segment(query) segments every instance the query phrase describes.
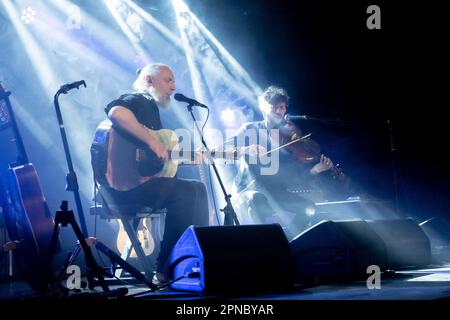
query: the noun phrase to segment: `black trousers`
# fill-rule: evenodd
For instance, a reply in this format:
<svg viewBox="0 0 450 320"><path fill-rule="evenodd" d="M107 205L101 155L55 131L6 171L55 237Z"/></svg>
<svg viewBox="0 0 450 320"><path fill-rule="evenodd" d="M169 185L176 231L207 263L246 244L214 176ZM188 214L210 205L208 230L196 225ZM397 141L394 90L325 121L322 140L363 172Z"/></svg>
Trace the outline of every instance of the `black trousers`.
<svg viewBox="0 0 450 320"><path fill-rule="evenodd" d="M159 178L154 178L139 186L129 191L118 191L111 189L107 190L109 194L117 204L138 204L150 207L155 210L166 208L167 211L165 225L164 236L160 246L160 251L157 261L157 272L165 273L167 261L174 246L179 238L189 225L203 226L207 226L209 222L208 203L207 193L204 184L198 181L163 177Z"/></svg>
<svg viewBox="0 0 450 320"><path fill-rule="evenodd" d="M314 202L308 200L296 195L289 194L285 192L275 192L271 194L273 199L279 206L281 210L293 213L295 216L286 224L288 220L283 221L277 218L279 213L272 206L264 192L255 192L250 194L252 195L247 197L248 213L254 223L260 224L277 222L280 223L289 239L311 226L315 218L307 216L305 211L308 206L313 206Z"/></svg>

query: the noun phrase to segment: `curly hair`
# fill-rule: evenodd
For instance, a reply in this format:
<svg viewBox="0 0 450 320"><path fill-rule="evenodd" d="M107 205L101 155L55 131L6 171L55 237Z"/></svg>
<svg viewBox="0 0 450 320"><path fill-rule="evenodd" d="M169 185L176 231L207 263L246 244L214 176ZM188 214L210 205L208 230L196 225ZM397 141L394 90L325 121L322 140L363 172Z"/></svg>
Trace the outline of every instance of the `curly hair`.
<svg viewBox="0 0 450 320"><path fill-rule="evenodd" d="M280 103L285 102L287 106L289 103L289 99L290 99L285 89L272 85L271 85L262 93L261 97L268 103L273 106L275 106Z"/></svg>

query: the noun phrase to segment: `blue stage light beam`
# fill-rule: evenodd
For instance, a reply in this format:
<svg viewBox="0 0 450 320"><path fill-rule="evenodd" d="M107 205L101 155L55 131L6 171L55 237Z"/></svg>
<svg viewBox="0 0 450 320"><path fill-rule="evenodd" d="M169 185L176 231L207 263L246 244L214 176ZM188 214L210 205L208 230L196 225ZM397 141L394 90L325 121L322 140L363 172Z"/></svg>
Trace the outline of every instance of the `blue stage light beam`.
<svg viewBox="0 0 450 320"><path fill-rule="evenodd" d="M46 56L42 51L40 46L31 34L27 27L23 23L17 9L14 5L11 0L6 0L2 2L23 46L25 48L26 54L32 62L32 66L44 89L43 91L51 101L52 95L52 89L57 88L58 81Z"/></svg>
<svg viewBox="0 0 450 320"><path fill-rule="evenodd" d="M126 4L119 0L112 1L104 0L104 3L120 27L123 32L129 40L130 43L136 51L136 52L143 60L144 64L152 63L152 60L147 53L140 44L142 34L140 17L134 13L128 11L128 7ZM132 26L134 27L132 30Z"/></svg>

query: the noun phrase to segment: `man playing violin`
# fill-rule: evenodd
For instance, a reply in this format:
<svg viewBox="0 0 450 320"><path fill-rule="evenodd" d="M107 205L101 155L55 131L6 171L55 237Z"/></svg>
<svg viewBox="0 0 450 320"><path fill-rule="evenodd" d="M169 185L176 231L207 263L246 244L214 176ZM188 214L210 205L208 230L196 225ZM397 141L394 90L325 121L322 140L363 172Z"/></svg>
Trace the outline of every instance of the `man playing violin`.
<svg viewBox="0 0 450 320"><path fill-rule="evenodd" d="M103 188L110 199L117 204L138 204L150 207L155 210L163 208L167 210L165 224L164 237L161 243L157 264L156 276L160 282L165 280L164 278L166 263L172 249L178 239L188 226L195 225L204 226L208 225L208 201L205 185L200 182L167 177L142 177L138 185L128 184L126 175L122 175L123 179L109 179L109 185ZM136 92L124 94L109 103L105 109L114 129L123 136L152 151L163 161L168 160L168 152L165 147L156 137L155 132L162 128L159 109L168 107L175 88L175 79L172 71L167 65L159 64L149 64L138 72L138 76L133 85Z"/></svg>
<svg viewBox="0 0 450 320"><path fill-rule="evenodd" d="M321 182L318 178L322 173L331 169L334 165L331 159L320 153L316 158L316 162L306 163L300 160L296 154L296 145L305 142L300 139L301 133L292 123L284 120L289 101L289 97L285 89L270 85L258 98L258 103L264 119L258 122L250 122L243 125L234 139L234 143L244 140L239 136L245 135L252 130L258 131L256 145L252 145L250 150L261 155L276 149L279 153L278 173L265 175L259 170L260 164L253 164L247 159L242 158L234 186L241 202L243 210L248 212L249 223L268 223L279 222L284 228L288 236L294 236L308 227L308 211L315 202L322 200ZM274 129L277 135L273 136Z"/></svg>

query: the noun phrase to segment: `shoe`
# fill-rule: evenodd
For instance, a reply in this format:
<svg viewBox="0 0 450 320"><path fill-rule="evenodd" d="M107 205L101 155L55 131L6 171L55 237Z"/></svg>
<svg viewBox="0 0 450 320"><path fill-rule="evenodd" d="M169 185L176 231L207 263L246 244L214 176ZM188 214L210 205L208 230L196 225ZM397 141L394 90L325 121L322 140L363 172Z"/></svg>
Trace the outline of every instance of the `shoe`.
<svg viewBox="0 0 450 320"><path fill-rule="evenodd" d="M152 283L156 285L161 285L166 283L166 279L163 273L159 272L155 272L154 277L153 275Z"/></svg>

